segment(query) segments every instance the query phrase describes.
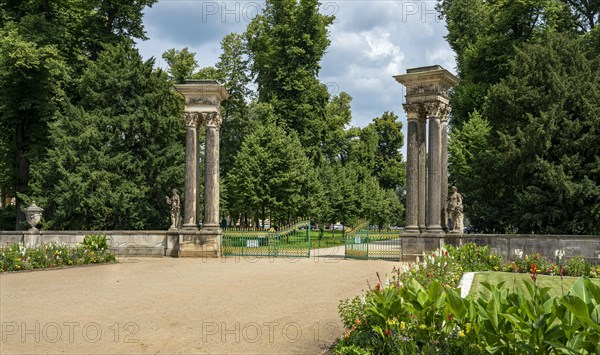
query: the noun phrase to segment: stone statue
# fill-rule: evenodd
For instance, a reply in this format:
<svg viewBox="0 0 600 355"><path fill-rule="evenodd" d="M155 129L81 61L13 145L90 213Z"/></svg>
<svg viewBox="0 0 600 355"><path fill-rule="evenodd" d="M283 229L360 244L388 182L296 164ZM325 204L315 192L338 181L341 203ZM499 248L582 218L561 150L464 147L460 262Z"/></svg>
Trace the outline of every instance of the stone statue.
<svg viewBox="0 0 600 355"><path fill-rule="evenodd" d="M448 199L448 204L447 211L452 222L452 226L448 229L450 233L463 233L464 226L463 225L463 199L461 194L457 192L456 186L452 186L451 190L452 192Z"/></svg>
<svg viewBox="0 0 600 355"><path fill-rule="evenodd" d="M172 223L169 230L176 230L180 228L181 217L180 212L180 197L177 189L173 189L171 197L166 197L167 204L171 204L171 221Z"/></svg>

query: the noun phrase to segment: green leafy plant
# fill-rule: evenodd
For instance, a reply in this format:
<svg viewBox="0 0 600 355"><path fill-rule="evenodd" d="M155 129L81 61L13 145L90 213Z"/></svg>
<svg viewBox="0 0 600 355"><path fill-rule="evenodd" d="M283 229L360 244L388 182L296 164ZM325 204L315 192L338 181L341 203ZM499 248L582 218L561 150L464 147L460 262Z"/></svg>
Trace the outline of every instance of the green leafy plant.
<svg viewBox="0 0 600 355"><path fill-rule="evenodd" d="M65 244L59 244L54 242L34 248L28 248L19 243L14 243L3 249L0 249L0 271L16 271L37 269L66 266L111 262L115 261L116 257L108 251L108 243L105 236L101 235L91 235L85 237L83 242L72 247Z"/></svg>
<svg viewBox="0 0 600 355"><path fill-rule="evenodd" d="M461 264L454 259L445 249L439 249L428 255L423 255L423 260L418 260L407 272L403 273L401 277L403 282L405 282L409 279L415 279L421 284L425 286L429 285L432 281L436 280L446 287L456 287L458 284L462 275L463 271Z"/></svg>
<svg viewBox="0 0 600 355"><path fill-rule="evenodd" d="M368 291L366 295L340 304L340 311L346 332L333 349L335 354L439 354L479 354L486 353L509 354L591 354L600 353L600 288L585 277L578 279L566 295L555 297L548 295L549 288L541 287L536 283L537 269L534 264L531 269L532 280L524 281L525 292L503 288L504 281L497 285L483 283L487 291L461 298L458 289L445 287L435 279L425 287L415 279L408 279L404 282L388 282Z"/></svg>
<svg viewBox="0 0 600 355"><path fill-rule="evenodd" d="M446 245L447 251L452 258L461 265L464 272L478 271L497 271L501 269L503 262L503 260L501 256L491 252L490 248L487 246L478 246L473 243L468 243L459 247L455 247L451 245Z"/></svg>
<svg viewBox="0 0 600 355"><path fill-rule="evenodd" d="M591 263L584 258L580 256L568 259L565 265L565 274L568 276L590 276L592 269Z"/></svg>

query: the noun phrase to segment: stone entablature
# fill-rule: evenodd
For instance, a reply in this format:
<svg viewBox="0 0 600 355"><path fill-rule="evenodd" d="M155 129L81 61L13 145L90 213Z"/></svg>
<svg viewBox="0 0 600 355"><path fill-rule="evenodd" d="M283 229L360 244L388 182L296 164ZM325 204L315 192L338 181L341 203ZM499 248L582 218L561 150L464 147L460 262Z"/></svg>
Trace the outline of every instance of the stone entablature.
<svg viewBox="0 0 600 355"><path fill-rule="evenodd" d="M175 89L185 97L185 110L191 112L220 112L220 103L228 97L228 93L226 89L222 84L215 80L186 80L184 84L179 84L175 85Z"/></svg>

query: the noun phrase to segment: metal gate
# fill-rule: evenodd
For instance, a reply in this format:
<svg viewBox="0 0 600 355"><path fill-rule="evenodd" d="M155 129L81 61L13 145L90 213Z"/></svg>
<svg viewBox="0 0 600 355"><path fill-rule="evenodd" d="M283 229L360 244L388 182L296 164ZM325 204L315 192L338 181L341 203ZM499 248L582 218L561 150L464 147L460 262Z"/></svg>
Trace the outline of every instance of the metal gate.
<svg viewBox="0 0 600 355"><path fill-rule="evenodd" d="M396 230L389 230L369 229L368 225L362 224L356 230L352 230L346 234L345 243L345 257L353 259L378 259L401 260L402 254L401 246L400 231Z"/></svg>
<svg viewBox="0 0 600 355"><path fill-rule="evenodd" d="M221 249L221 256L242 256L265 257L310 257L310 250L311 246L310 235L310 221L301 221L288 227L277 230L273 228L268 230L229 228L223 230Z"/></svg>

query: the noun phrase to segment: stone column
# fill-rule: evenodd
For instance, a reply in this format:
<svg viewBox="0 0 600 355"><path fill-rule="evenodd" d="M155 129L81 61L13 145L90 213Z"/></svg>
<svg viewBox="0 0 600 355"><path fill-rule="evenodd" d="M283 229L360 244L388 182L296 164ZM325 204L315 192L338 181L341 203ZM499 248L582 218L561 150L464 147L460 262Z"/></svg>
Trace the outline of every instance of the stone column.
<svg viewBox="0 0 600 355"><path fill-rule="evenodd" d="M419 110L418 105L403 104L408 120L407 135L407 165L406 188L407 197L406 202L406 226L405 231L409 233L419 233L418 220L419 205L418 192L419 185L418 181L419 175L419 164L418 160L419 156L418 133L417 121L419 114Z"/></svg>
<svg viewBox="0 0 600 355"><path fill-rule="evenodd" d="M445 111L447 112L443 112L441 118L441 187L441 225L444 230L447 230L448 224L448 217L446 209L448 201L448 132L447 128L448 120L448 110Z"/></svg>
<svg viewBox="0 0 600 355"><path fill-rule="evenodd" d="M437 103L433 104L428 104L429 124L428 181L427 210L427 232L434 233L438 233L442 232L440 211L441 213L441 133L440 110L440 104Z"/></svg>
<svg viewBox="0 0 600 355"><path fill-rule="evenodd" d="M185 200L184 209L184 216L183 229L197 229L196 219L197 213L196 205L197 207L197 183L197 163L198 159L197 154L198 137L197 132L197 128L200 121L200 114L197 112L184 112L186 131L185 169L185 188L184 195Z"/></svg>
<svg viewBox="0 0 600 355"><path fill-rule="evenodd" d="M427 155L426 136L426 113L422 110L419 115L418 124L418 198L418 224L421 231L425 231L426 225L426 183L427 179L426 168Z"/></svg>
<svg viewBox="0 0 600 355"><path fill-rule="evenodd" d="M219 161L220 139L220 127L223 120L217 112L203 113L206 127L205 162L205 191L204 195L205 203L205 208L203 229L219 229L219 204L220 200L219 193Z"/></svg>

